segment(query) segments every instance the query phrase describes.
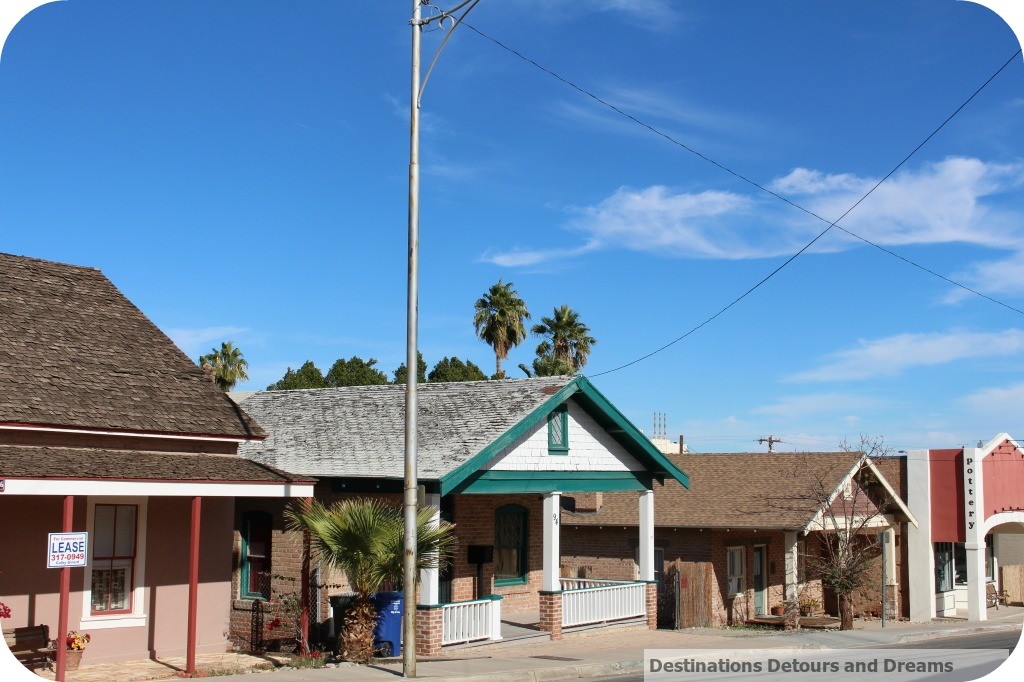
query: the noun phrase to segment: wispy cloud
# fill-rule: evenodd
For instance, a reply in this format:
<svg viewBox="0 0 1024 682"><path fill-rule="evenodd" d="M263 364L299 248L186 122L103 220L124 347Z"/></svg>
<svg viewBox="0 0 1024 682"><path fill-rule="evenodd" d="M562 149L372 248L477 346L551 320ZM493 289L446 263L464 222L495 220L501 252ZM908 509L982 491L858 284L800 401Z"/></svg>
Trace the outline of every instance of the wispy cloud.
<svg viewBox="0 0 1024 682"><path fill-rule="evenodd" d="M514 251L491 250L484 260L512 265L532 265L551 258L609 248L618 248L675 257L729 259L765 258L793 253L824 227L822 223L762 195L715 190L679 191L659 185L638 189L622 187L596 205L569 209L574 214L563 227L584 236L587 247L548 251L521 246ZM1006 250L1024 251L1024 212L999 206L993 196L1019 189L1024 183L1024 164L993 164L972 158L950 158L892 177L845 219L841 224L875 243L889 246L964 243ZM800 167L771 183L771 188L792 198L827 220L838 217L858 200L877 180L850 174L830 174ZM826 244L815 245L816 251L841 251L861 246L862 242L838 233Z"/></svg>
<svg viewBox="0 0 1024 682"><path fill-rule="evenodd" d="M1009 421L1020 419L1020 406L1024 401L1024 382L1001 387L990 387L979 389L961 399L960 403L972 411L994 420L1003 419Z"/></svg>
<svg viewBox="0 0 1024 682"><path fill-rule="evenodd" d="M523 4L532 17L540 16L549 21L573 19L584 13L604 12L620 14L636 26L655 32L664 32L674 29L683 16L678 5L670 0L599 0L595 2L581 3L577 0L524 0Z"/></svg>
<svg viewBox="0 0 1024 682"><path fill-rule="evenodd" d="M955 273L952 278L976 290L995 295L1007 295L1020 296L1024 289L1024 251L1019 251L1008 257L994 260L973 263L965 270ZM958 303L972 294L958 287L950 291L943 300L944 303L953 304Z"/></svg>
<svg viewBox="0 0 1024 682"><path fill-rule="evenodd" d="M957 242L1006 249L1024 248L1024 224L1018 211L1001 209L983 200L1020 187L1024 182L1024 164L987 163L975 158L952 157L917 170L901 173L888 180L843 220L841 225L874 242L886 245L932 244ZM826 219L836 219L854 204L878 180L846 174L826 174L819 171L798 168L771 183L772 189L795 197L798 202Z"/></svg>
<svg viewBox="0 0 1024 682"><path fill-rule="evenodd" d="M796 419L812 414L835 413L841 414L878 408L884 406L884 401L874 397L846 393L832 392L781 397L773 403L752 409L753 413ZM842 418L848 423L859 421L859 417L848 414Z"/></svg>
<svg viewBox="0 0 1024 682"><path fill-rule="evenodd" d="M172 328L167 330L167 334L178 347L188 356L198 358L199 355L209 352L210 348L216 346L223 342L234 340L240 335L248 332L246 328L226 326L218 327L188 328Z"/></svg>
<svg viewBox="0 0 1024 682"><path fill-rule="evenodd" d="M907 333L874 340L861 340L855 348L839 351L828 356L820 367L794 375L790 380L811 382L830 381L851 381L898 375L912 367L943 365L963 359L1013 355L1024 352L1024 330L1008 329L1000 332L979 332L953 331L945 333Z"/></svg>

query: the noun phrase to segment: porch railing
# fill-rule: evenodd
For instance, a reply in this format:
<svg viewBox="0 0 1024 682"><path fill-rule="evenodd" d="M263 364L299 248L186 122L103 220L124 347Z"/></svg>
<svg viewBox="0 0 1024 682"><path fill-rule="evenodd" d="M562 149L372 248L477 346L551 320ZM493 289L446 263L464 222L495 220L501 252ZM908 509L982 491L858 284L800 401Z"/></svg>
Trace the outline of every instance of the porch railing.
<svg viewBox="0 0 1024 682"><path fill-rule="evenodd" d="M642 582L633 582L575 579L563 579L562 606L562 626L568 627L633 618L646 615L646 584ZM581 587L566 587L566 582L598 583Z"/></svg>
<svg viewBox="0 0 1024 682"><path fill-rule="evenodd" d="M442 646L466 643L482 640L501 640L501 602L500 598L487 598L483 599L442 604Z"/></svg>

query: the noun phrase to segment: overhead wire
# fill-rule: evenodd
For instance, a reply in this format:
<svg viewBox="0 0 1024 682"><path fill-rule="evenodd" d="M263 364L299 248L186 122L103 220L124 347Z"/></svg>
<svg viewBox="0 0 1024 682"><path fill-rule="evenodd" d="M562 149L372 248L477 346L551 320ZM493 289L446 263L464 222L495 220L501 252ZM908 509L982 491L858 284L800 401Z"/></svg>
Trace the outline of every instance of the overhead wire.
<svg viewBox="0 0 1024 682"><path fill-rule="evenodd" d="M594 101L742 181L804 213L822 222L827 223L826 227L786 260L725 306L686 332L658 348L627 363L588 376L594 377L609 374L641 362L663 351L688 337L716 319L766 283L811 247L834 227L851 236L889 255L955 286L1019 314L1024 315L1023 310L987 295L903 256L838 224L902 167L990 84L1022 52L1020 48L920 143L839 217L831 221L777 192L716 160L624 110L468 23L463 21L461 25Z"/></svg>

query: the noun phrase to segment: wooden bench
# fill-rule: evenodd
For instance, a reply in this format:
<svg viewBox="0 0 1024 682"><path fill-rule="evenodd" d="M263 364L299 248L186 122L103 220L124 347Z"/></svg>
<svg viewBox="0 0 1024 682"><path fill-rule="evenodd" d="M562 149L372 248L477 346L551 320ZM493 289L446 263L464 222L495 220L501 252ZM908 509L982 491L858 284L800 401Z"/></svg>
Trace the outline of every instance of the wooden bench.
<svg viewBox="0 0 1024 682"><path fill-rule="evenodd" d="M986 598L987 606L990 607L994 606L998 610L1000 604L1008 605L1009 600L1007 591L997 592L996 588L994 583L988 582L990 583L986 583Z"/></svg>
<svg viewBox="0 0 1024 682"><path fill-rule="evenodd" d="M50 667L51 658L53 653L48 635L48 626L44 625L3 629L3 635L8 648L22 664L31 669Z"/></svg>

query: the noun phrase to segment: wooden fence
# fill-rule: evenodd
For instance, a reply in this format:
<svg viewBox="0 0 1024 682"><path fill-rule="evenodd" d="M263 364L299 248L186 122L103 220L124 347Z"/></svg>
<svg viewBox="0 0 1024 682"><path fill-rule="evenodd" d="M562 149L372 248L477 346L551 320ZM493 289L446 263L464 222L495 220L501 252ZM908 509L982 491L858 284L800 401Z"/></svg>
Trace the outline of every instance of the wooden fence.
<svg viewBox="0 0 1024 682"><path fill-rule="evenodd" d="M1009 603L1014 604L1024 604L1024 565L1005 565L1000 567L1001 575L1001 589L1007 593Z"/></svg>

